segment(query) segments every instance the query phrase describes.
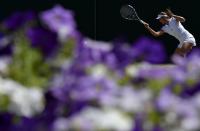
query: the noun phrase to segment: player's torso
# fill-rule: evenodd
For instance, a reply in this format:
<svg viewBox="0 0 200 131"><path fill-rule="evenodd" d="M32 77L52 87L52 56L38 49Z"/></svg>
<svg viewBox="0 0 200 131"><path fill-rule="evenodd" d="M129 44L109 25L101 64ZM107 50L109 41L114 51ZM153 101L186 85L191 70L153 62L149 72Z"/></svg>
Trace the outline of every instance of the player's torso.
<svg viewBox="0 0 200 131"><path fill-rule="evenodd" d="M170 22L164 26L162 28L163 31L173 36L179 40L181 42L182 42L187 39L193 37L193 35L186 30L181 23L176 21L175 18L171 18Z"/></svg>

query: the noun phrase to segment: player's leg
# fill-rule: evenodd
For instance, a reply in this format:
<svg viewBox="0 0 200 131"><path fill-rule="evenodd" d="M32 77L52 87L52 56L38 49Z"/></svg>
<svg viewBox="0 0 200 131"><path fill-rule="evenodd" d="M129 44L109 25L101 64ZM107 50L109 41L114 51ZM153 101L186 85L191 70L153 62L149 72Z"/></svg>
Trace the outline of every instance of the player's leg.
<svg viewBox="0 0 200 131"><path fill-rule="evenodd" d="M182 46L181 48L184 54L186 55L192 50L193 44L194 43L185 42Z"/></svg>
<svg viewBox="0 0 200 131"><path fill-rule="evenodd" d="M185 42L181 44L179 44L179 45L175 51L175 55L178 55L184 57L192 50L193 45L194 44L189 42Z"/></svg>
<svg viewBox="0 0 200 131"><path fill-rule="evenodd" d="M185 57L185 54L182 48L177 47L175 51L174 55L176 55L180 56Z"/></svg>

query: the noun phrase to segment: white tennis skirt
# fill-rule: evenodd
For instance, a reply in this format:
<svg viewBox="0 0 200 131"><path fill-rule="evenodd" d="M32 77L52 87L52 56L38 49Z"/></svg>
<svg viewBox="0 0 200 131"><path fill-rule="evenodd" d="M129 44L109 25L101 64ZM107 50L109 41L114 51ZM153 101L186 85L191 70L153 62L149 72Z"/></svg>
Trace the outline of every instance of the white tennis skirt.
<svg viewBox="0 0 200 131"><path fill-rule="evenodd" d="M196 42L194 37L191 37L187 39L183 42L181 42L178 46L178 48L182 48L183 45L186 44L190 43L194 45L192 46L196 46Z"/></svg>

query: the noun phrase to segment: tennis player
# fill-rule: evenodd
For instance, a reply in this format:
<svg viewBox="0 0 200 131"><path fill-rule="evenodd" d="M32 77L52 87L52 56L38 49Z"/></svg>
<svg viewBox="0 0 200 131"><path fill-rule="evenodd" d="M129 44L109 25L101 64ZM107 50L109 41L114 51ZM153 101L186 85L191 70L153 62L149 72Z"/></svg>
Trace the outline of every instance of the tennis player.
<svg viewBox="0 0 200 131"><path fill-rule="evenodd" d="M160 31L155 31L151 28L150 28L148 23L144 22L144 25L149 32L154 36L157 37L162 35L165 33L166 33L173 36L177 39L178 39L180 43L176 49L175 51L175 55L179 55L183 57L185 57L189 51L190 52L192 50L193 46L196 46L196 44L194 36L185 29L181 23L184 22L185 22L185 18L181 16L175 15L173 14L171 10L168 9L164 12L159 13L156 19L160 20L159 21L163 26Z"/></svg>

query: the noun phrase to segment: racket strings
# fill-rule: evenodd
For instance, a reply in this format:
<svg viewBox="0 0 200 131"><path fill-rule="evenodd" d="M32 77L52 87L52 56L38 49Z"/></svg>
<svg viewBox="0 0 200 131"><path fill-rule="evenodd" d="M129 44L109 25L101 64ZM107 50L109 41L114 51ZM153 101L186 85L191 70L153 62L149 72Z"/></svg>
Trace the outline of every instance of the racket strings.
<svg viewBox="0 0 200 131"><path fill-rule="evenodd" d="M135 10L132 6L128 5L125 5L124 7L123 5L120 11L122 17L129 20L140 20L140 19L137 14Z"/></svg>

